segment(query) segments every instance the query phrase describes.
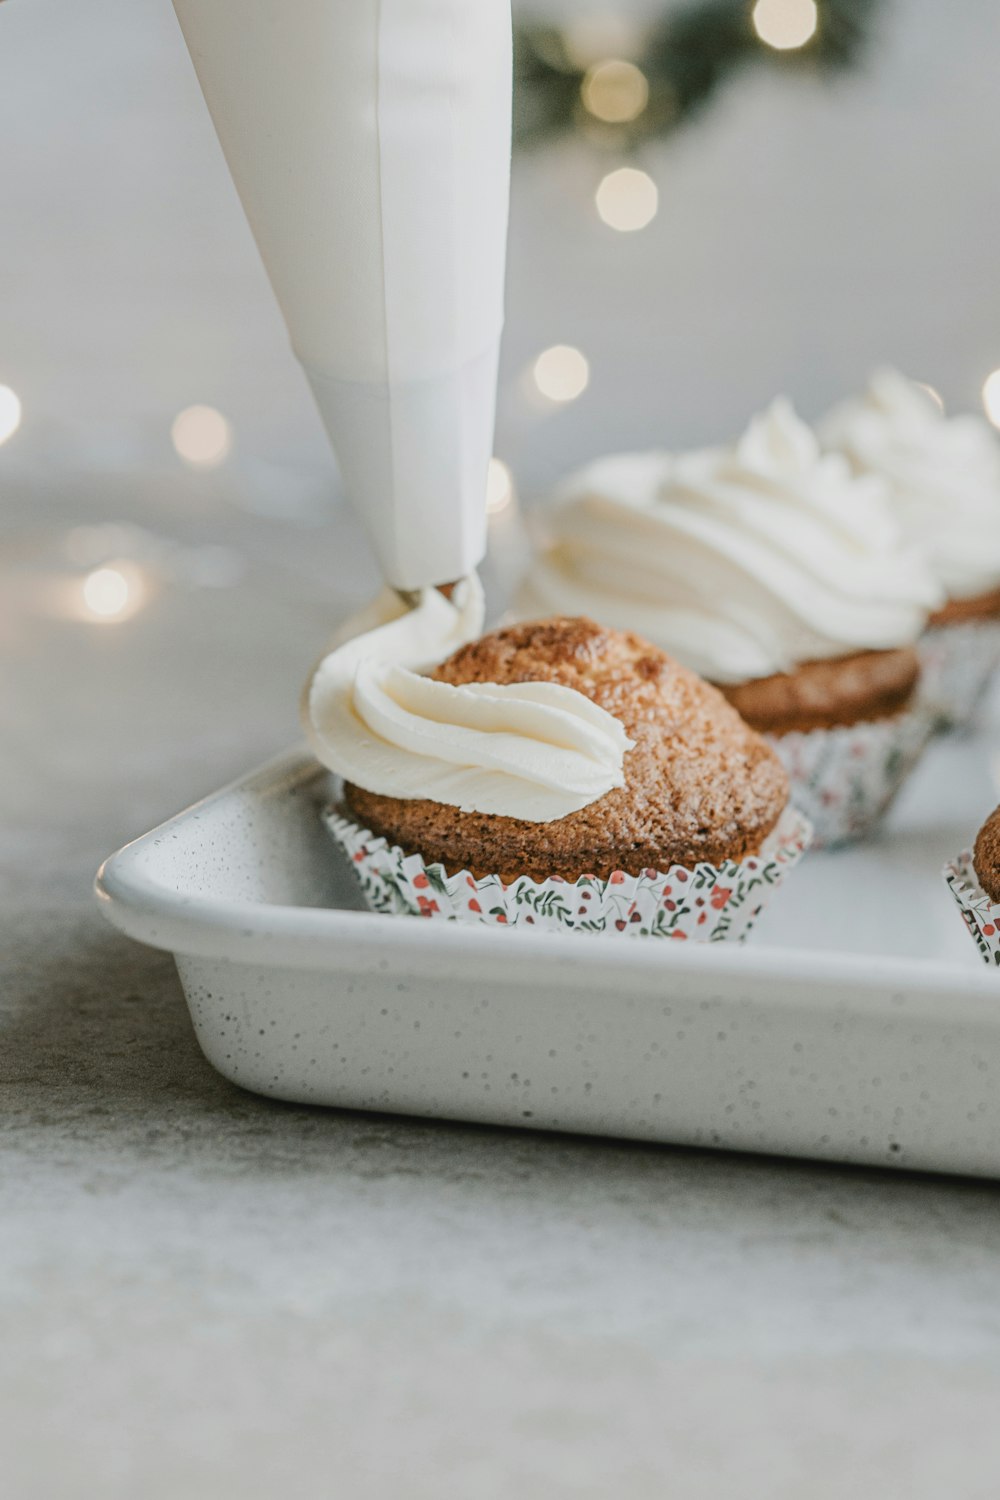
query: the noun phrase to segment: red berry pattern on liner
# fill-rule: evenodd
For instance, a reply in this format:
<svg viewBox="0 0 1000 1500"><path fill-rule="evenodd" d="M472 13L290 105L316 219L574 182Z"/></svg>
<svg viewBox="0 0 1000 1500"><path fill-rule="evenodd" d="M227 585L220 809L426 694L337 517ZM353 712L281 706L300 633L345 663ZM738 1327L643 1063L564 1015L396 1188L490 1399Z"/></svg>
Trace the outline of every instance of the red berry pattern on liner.
<svg viewBox="0 0 1000 1500"><path fill-rule="evenodd" d="M441 865L425 865L418 855L406 855L332 808L324 815L328 828L354 867L369 905L377 912L414 915L508 927L527 926L538 929L650 936L702 942L744 939L770 896L807 849L812 834L807 820L790 808L760 856L715 867L704 863L690 870L677 866L663 873L647 867L638 877L616 870L604 881L587 874L573 883L558 878L538 883L525 875L506 885L496 876L477 881L467 870L450 877Z"/></svg>
<svg viewBox="0 0 1000 1500"><path fill-rule="evenodd" d="M980 885L974 869L972 851L966 850L945 865L942 873L961 916L983 959L988 965L1000 967L1000 904L992 902Z"/></svg>

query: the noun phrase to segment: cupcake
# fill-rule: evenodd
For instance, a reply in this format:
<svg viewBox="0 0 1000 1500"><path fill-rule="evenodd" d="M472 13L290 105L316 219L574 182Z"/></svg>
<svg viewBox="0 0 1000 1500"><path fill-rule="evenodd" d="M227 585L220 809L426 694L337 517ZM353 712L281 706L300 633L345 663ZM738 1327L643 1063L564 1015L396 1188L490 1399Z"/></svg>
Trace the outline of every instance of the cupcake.
<svg viewBox="0 0 1000 1500"><path fill-rule="evenodd" d="M1000 806L993 811L980 830L972 851L966 850L945 866L943 874L964 920L977 945L984 960L989 964L1000 965Z"/></svg>
<svg viewBox="0 0 1000 1500"><path fill-rule="evenodd" d="M513 625L469 641L436 663L425 656L433 640L455 637L454 616L468 609L468 582L448 601L430 590L411 614L335 649L315 671L305 698L305 727L319 759L343 778L342 793L326 819L375 909L494 923L714 940L745 935L774 887L797 860L809 839L806 821L788 809L788 779L779 759L718 692L636 634L606 628L588 619L559 617Z"/></svg>
<svg viewBox="0 0 1000 1500"><path fill-rule="evenodd" d="M635 454L602 461L567 480L546 516L550 541L533 566L517 600L518 613L585 610L614 626L640 631L688 667L718 686L754 728L766 734L791 773L793 799L815 825L817 843L838 844L867 832L884 812L923 748L930 728L916 696L921 668L915 646L942 594L917 550L903 546L879 479L854 476L845 458L821 453L817 438L782 399L751 423L734 447L681 454Z"/></svg>
<svg viewBox="0 0 1000 1500"><path fill-rule="evenodd" d="M924 691L941 723L959 725L968 722L1000 659L1000 445L986 421L974 415L946 416L939 401L924 387L887 368L873 375L867 391L836 406L821 424L820 435L825 444L844 453L857 473L882 477L903 536L922 549L945 597L920 645L924 669Z"/></svg>

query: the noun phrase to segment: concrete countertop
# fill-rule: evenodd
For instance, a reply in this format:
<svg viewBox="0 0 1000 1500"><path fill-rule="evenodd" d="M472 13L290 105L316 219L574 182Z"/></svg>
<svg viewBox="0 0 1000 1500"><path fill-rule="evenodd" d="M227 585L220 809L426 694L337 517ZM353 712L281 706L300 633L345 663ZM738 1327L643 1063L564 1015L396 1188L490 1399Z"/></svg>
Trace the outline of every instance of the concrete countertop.
<svg viewBox="0 0 1000 1500"><path fill-rule="evenodd" d="M333 620L372 585L352 528L287 527L242 515L216 487L103 475L86 486L11 484L0 541L0 785L3 894L0 1203L0 1461L9 1500L110 1500L338 1495L350 1500L506 1500L506 1496L796 1500L994 1497L1000 1460L1000 1199L994 1186L282 1107L238 1092L200 1058L172 962L109 931L90 902L89 880L104 853L293 738L297 684ZM113 627L62 617L51 602L72 589L82 521L136 519L158 534L231 548L246 571L235 587L196 590L165 581L134 619Z"/></svg>

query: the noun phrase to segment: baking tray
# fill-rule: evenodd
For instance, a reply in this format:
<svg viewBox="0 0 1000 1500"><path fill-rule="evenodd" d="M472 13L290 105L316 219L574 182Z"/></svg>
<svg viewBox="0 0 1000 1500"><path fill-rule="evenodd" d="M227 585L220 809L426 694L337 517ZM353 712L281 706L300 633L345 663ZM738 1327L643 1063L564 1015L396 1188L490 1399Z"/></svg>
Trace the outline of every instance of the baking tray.
<svg viewBox="0 0 1000 1500"><path fill-rule="evenodd" d="M883 835L857 849L810 855L778 893L748 945L679 946L650 939L492 929L363 912L352 876L321 825L319 811L333 790L330 779L303 750L295 750L199 803L111 857L97 876L97 895L108 918L128 935L174 953L198 1039L208 1061L236 1085L283 1100L721 1148L992 1176L1000 1173L1000 975L984 966L939 876L943 859L964 844L995 798L986 739L952 737L932 746Z"/></svg>

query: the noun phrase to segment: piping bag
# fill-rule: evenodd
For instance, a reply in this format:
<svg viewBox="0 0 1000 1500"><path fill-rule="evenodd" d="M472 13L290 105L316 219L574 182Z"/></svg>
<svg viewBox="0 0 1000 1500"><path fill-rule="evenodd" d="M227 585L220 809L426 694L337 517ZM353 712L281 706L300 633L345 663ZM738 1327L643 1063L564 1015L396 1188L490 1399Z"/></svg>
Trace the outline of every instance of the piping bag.
<svg viewBox="0 0 1000 1500"><path fill-rule="evenodd" d="M492 445L503 294L510 168L511 0L174 0L174 5L228 164L268 274L338 459L345 485L391 586L408 591L465 577L480 563L486 547L485 494Z"/></svg>

